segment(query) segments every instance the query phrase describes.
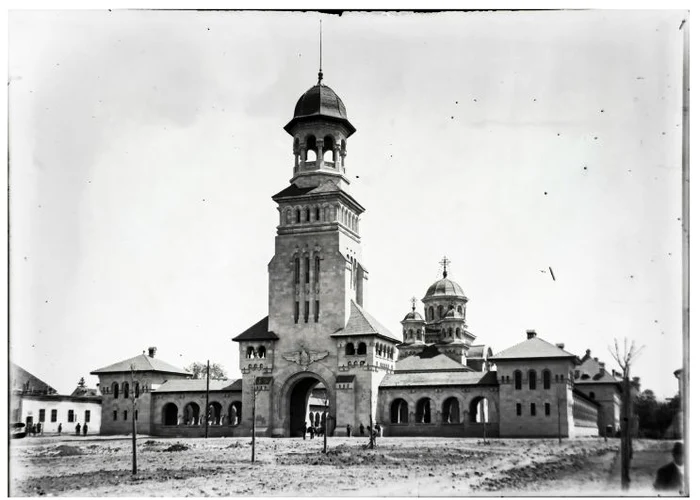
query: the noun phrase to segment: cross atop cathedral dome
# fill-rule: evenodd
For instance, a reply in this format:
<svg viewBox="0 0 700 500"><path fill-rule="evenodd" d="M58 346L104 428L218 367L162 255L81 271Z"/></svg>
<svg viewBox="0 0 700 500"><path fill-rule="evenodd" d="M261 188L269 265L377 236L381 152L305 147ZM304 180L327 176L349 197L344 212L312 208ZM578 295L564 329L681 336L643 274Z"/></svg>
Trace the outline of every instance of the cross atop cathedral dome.
<svg viewBox="0 0 700 500"><path fill-rule="evenodd" d="M318 83L305 92L299 99L295 107L293 119L283 128L291 134L292 130L297 123L314 119L323 118L342 123L348 128L347 138L354 133L356 129L348 120L345 105L337 94L329 87L321 83Z"/></svg>

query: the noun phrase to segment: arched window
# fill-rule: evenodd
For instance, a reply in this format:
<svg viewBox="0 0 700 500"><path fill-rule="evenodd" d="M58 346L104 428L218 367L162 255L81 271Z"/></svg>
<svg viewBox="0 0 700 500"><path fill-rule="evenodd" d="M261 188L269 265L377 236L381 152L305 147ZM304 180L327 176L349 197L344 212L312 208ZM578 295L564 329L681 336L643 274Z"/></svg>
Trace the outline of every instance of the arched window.
<svg viewBox="0 0 700 500"><path fill-rule="evenodd" d="M249 359L253 359L255 356L255 351L254 347L250 346L247 349L246 354L246 358Z"/></svg>
<svg viewBox="0 0 700 500"><path fill-rule="evenodd" d="M422 398L417 402L416 407L416 423L431 423L431 404L430 399L426 398Z"/></svg>
<svg viewBox="0 0 700 500"><path fill-rule="evenodd" d="M258 349L257 353L259 358L264 359L266 356L266 349L264 346L260 346Z"/></svg>
<svg viewBox="0 0 700 500"><path fill-rule="evenodd" d="M353 343L347 343L345 349L345 354L348 355L355 355L355 348Z"/></svg>
<svg viewBox="0 0 700 500"><path fill-rule="evenodd" d="M408 403L400 398L393 401L391 405L390 416L390 422L394 424L403 423L408 423Z"/></svg>
<svg viewBox="0 0 700 500"><path fill-rule="evenodd" d="M456 336L457 338L461 338L461 332L460 328L456 328Z"/></svg>
<svg viewBox="0 0 700 500"><path fill-rule="evenodd" d="M223 424L222 419L222 405L218 402L214 401L209 403L207 414L207 420L210 425L218 426Z"/></svg>
<svg viewBox="0 0 700 500"><path fill-rule="evenodd" d="M438 315L438 319L442 318L443 316L443 306L439 304L437 313Z"/></svg>
<svg viewBox="0 0 700 500"><path fill-rule="evenodd" d="M443 423L455 424L460 422L460 414L459 401L454 397L450 397L443 402L442 409L442 419Z"/></svg>
<svg viewBox="0 0 700 500"><path fill-rule="evenodd" d="M315 209L315 219L316 221L320 221L321 217L320 213L320 209L321 208L317 207Z"/></svg>
<svg viewBox="0 0 700 500"><path fill-rule="evenodd" d="M171 402L164 405L162 412L162 419L163 425L173 425L173 426L178 424L178 406Z"/></svg>
<svg viewBox="0 0 700 500"><path fill-rule="evenodd" d="M489 413L488 400L482 396L477 396L470 402L469 413L470 418L470 422L475 423L489 423Z"/></svg>
<svg viewBox="0 0 700 500"><path fill-rule="evenodd" d="M300 223L301 221L301 213L300 209L297 208L296 211L296 223Z"/></svg>
<svg viewBox="0 0 700 500"><path fill-rule="evenodd" d="M449 330L449 337L453 337L454 335L453 331L453 327L450 327Z"/></svg>
<svg viewBox="0 0 700 500"><path fill-rule="evenodd" d="M126 382L124 382L122 386L123 396L124 398L128 398L129 396L129 384Z"/></svg>
<svg viewBox="0 0 700 500"><path fill-rule="evenodd" d="M200 409L198 404L193 402L189 402L185 407L184 412L184 421L185 425L199 425L200 415Z"/></svg>
<svg viewBox="0 0 700 500"><path fill-rule="evenodd" d="M357 349L357 354L360 355L366 355L367 353L367 348L365 343L364 342L360 342Z"/></svg>
<svg viewBox="0 0 700 500"><path fill-rule="evenodd" d="M310 222L311 218L311 213L310 208L307 207L305 210L305 218L306 222Z"/></svg>
<svg viewBox="0 0 700 500"><path fill-rule="evenodd" d="M299 284L300 280L300 261L299 257L295 257L294 262L294 282L295 284Z"/></svg>
<svg viewBox="0 0 700 500"><path fill-rule="evenodd" d="M242 412L242 403L239 401L235 401L230 404L229 409L229 413L228 417L229 421L229 425L239 425Z"/></svg>
<svg viewBox="0 0 700 500"><path fill-rule="evenodd" d="M514 373L514 376L515 390L521 390L522 388L522 374L520 370L516 370Z"/></svg>
<svg viewBox="0 0 700 500"><path fill-rule="evenodd" d="M137 399L140 395L140 386L138 382L135 382L134 389L134 394Z"/></svg>
<svg viewBox="0 0 700 500"><path fill-rule="evenodd" d="M428 310L428 317L430 321L434 320L434 310L433 306L430 306Z"/></svg>
<svg viewBox="0 0 700 500"><path fill-rule="evenodd" d="M285 212L285 218L286 224L291 224L292 222L292 212L290 208L287 208Z"/></svg>
<svg viewBox="0 0 700 500"><path fill-rule="evenodd" d="M463 306L459 305L457 307L457 311L461 316L462 312L462 307Z"/></svg>
<svg viewBox="0 0 700 500"><path fill-rule="evenodd" d="M319 256L315 256L314 261L314 274L315 282L318 283L320 282L320 264L321 260Z"/></svg>
<svg viewBox="0 0 700 500"><path fill-rule="evenodd" d="M543 387L545 390L549 390L551 385L551 373L548 369L544 369L546 370L543 370Z"/></svg>
<svg viewBox="0 0 700 500"><path fill-rule="evenodd" d="M324 137L323 152L323 157L324 161L331 162L335 160L334 155L334 141L331 135Z"/></svg>
<svg viewBox="0 0 700 500"><path fill-rule="evenodd" d="M306 284L310 283L310 260L308 256L304 258L305 276L305 282Z"/></svg>
<svg viewBox="0 0 700 500"><path fill-rule="evenodd" d="M119 384L116 382L115 381L112 385L112 391L114 399L117 399L119 396Z"/></svg>
<svg viewBox="0 0 700 500"><path fill-rule="evenodd" d="M306 144L306 155L307 161L316 161L317 157L316 146L316 140L315 136L311 135L307 137Z"/></svg>
<svg viewBox="0 0 700 500"><path fill-rule="evenodd" d="M536 389L537 381L536 383L537 376L536 372L533 370L529 370L528 375L529 390L534 390Z"/></svg>

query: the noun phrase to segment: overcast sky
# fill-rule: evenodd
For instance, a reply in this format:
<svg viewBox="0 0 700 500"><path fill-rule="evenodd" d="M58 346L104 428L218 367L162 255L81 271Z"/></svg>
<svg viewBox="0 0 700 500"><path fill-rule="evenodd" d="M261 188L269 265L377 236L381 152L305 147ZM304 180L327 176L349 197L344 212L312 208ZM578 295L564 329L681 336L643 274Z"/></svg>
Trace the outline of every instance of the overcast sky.
<svg viewBox="0 0 700 500"><path fill-rule="evenodd" d="M230 339L268 314L267 264L273 256L277 211L271 196L288 185L293 166L292 139L283 130L300 95L317 82L319 18L323 17L325 82L341 96L357 132L348 142L346 165L352 194L367 209L360 224L368 280L365 309L396 333L414 295L420 299L440 274L443 254L451 260L450 275L468 295L467 328L496 353L525 339L526 328L580 356L587 348L613 368L608 346L626 337L645 347L632 370L644 387L670 398L678 388L672 372L681 366L681 115L682 11L609 11L410 14L346 13L341 17L306 13L115 11L15 11L9 13L9 105L11 262L11 359L66 394L83 375L93 387L98 380L88 372L157 346L159 358L179 366L210 359L238 376L238 347Z"/></svg>

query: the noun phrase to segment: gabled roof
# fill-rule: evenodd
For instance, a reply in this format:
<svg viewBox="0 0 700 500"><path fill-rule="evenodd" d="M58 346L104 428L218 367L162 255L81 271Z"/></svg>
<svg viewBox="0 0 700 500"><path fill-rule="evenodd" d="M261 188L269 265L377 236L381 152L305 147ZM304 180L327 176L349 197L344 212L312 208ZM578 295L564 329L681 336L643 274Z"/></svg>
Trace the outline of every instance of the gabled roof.
<svg viewBox="0 0 700 500"><path fill-rule="evenodd" d="M186 375L192 375L188 371L182 368L172 365L154 357L144 354L139 355L90 372L91 374L96 375L108 373L115 373L130 372L132 365L135 372L150 372L148 371L167 373Z"/></svg>
<svg viewBox="0 0 700 500"><path fill-rule="evenodd" d="M33 394L37 395L42 394L57 394L57 391L52 387L40 379L14 363L10 362L10 389L13 391L19 391L25 394Z"/></svg>
<svg viewBox="0 0 700 500"><path fill-rule="evenodd" d="M571 358L576 359L576 356L550 343L535 336L502 351L489 359L498 361L499 360L533 359L540 358Z"/></svg>
<svg viewBox="0 0 700 500"><path fill-rule="evenodd" d="M238 342L250 340L278 340L279 338L274 332L268 331L268 324L269 316L267 316L231 340Z"/></svg>
<svg viewBox="0 0 700 500"><path fill-rule="evenodd" d="M447 370L456 371L473 371L444 354L438 352L437 348L431 345L426 347L423 351L417 354L406 357L397 362L395 366L395 372L424 371L443 371Z"/></svg>
<svg viewBox="0 0 700 500"><path fill-rule="evenodd" d="M374 318L353 300L350 300L350 315L346 327L331 335L332 337L349 336L376 335L393 341L402 342L402 339L382 325L379 321Z"/></svg>
<svg viewBox="0 0 700 500"><path fill-rule="evenodd" d="M416 372L406 372L387 374L380 384L380 388L416 386L447 386L470 385L486 385L491 386L498 385L497 373L494 371L482 372L469 371L465 369L461 371Z"/></svg>
<svg viewBox="0 0 700 500"><path fill-rule="evenodd" d="M616 378L605 370L601 374L601 367L600 362L590 357L589 353L581 359L581 364L578 369L579 375L574 382L576 384L616 384L622 381Z"/></svg>
<svg viewBox="0 0 700 500"><path fill-rule="evenodd" d="M186 392L206 392L206 379L173 379L165 382L152 392L163 393ZM241 391L241 379L235 380L209 380L209 392L232 392Z"/></svg>

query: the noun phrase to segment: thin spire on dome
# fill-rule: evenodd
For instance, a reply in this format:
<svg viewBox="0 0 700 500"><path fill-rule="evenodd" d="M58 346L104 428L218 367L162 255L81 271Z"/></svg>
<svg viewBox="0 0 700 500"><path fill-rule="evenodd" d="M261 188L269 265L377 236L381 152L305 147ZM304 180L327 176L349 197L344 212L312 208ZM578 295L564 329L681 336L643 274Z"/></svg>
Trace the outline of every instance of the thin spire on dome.
<svg viewBox="0 0 700 500"><path fill-rule="evenodd" d="M447 272L447 265L451 263L450 259L449 261L445 255L440 262L440 263L443 267L443 278L446 278L448 273Z"/></svg>
<svg viewBox="0 0 700 500"><path fill-rule="evenodd" d="M319 19L319 66L318 81L318 85L320 85L323 78L322 65L322 19Z"/></svg>

